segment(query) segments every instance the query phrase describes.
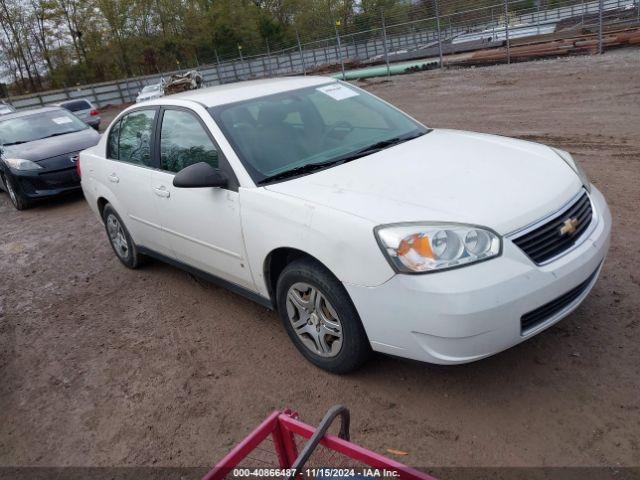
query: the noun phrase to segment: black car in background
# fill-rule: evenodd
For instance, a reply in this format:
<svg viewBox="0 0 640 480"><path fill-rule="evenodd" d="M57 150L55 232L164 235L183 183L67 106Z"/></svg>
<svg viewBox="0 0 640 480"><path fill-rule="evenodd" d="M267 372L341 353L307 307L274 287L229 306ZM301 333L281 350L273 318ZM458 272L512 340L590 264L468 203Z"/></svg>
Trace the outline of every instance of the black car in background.
<svg viewBox="0 0 640 480"><path fill-rule="evenodd" d="M6 191L16 209L21 210L26 208L36 200L80 189L80 180L76 170L76 163L79 152L98 143L101 135L67 110L57 107L48 107L37 109L20 111L0 117L0 187Z"/></svg>

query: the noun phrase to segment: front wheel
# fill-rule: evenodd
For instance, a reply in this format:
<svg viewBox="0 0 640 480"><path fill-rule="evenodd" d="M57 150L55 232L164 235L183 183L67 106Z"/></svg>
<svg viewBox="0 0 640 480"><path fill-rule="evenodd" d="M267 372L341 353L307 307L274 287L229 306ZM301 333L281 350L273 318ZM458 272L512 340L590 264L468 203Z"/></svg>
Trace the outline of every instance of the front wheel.
<svg viewBox="0 0 640 480"><path fill-rule="evenodd" d="M277 285L277 301L278 311L289 336L302 355L318 367L333 373L347 373L360 367L371 354L371 348L358 314L342 284L323 266L311 260L304 259L294 261L285 268L279 278Z"/></svg>

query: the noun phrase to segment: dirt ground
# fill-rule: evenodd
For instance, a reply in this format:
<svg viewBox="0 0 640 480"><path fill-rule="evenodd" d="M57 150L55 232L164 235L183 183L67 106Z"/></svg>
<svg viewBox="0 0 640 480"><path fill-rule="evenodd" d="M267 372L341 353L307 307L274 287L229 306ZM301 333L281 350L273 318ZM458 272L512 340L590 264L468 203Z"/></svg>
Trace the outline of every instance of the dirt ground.
<svg viewBox="0 0 640 480"><path fill-rule="evenodd" d="M437 367L378 356L358 373L341 377L322 372L303 360L289 341L275 314L241 297L198 280L170 266L154 262L137 272L124 269L111 251L102 228L81 197L58 200L18 214L5 194L0 195L0 465L93 466L133 465L210 466L273 410L286 407L297 410L304 421L317 424L328 407L339 402L352 409L352 440L384 454L389 447L409 452L399 460L414 466L640 466L640 186L640 49L629 49L595 57L564 58L516 65L429 72L359 83L430 125L501 134L548 143L572 151L609 202L615 220L611 250L598 284L583 305L568 318L528 342L486 360L464 366Z"/></svg>

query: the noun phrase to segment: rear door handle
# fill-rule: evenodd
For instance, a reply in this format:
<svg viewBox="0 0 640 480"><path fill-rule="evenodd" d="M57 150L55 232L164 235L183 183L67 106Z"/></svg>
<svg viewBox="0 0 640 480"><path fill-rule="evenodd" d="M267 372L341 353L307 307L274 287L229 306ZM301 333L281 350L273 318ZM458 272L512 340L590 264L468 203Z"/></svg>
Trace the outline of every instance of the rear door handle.
<svg viewBox="0 0 640 480"><path fill-rule="evenodd" d="M119 181L119 177L114 173L113 173L109 175L109 180L113 183L118 183Z"/></svg>
<svg viewBox="0 0 640 480"><path fill-rule="evenodd" d="M165 198L169 198L170 196L170 191L165 188L167 187L163 186L158 186L160 187L154 187L153 189L155 194L161 197Z"/></svg>

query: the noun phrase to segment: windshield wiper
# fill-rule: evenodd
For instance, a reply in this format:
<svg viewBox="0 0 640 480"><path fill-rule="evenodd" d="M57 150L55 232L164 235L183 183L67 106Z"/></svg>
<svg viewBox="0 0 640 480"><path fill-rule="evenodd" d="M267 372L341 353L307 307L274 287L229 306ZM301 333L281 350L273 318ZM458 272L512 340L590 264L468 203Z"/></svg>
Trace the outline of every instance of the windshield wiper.
<svg viewBox="0 0 640 480"><path fill-rule="evenodd" d="M65 132L57 132L47 136L39 138L36 140L40 140L44 139L58 136L65 135L78 132L84 130L82 129L78 130L77 130Z"/></svg>
<svg viewBox="0 0 640 480"><path fill-rule="evenodd" d="M335 164L341 162L338 160L333 160L328 162L312 163L304 165L276 174L266 177L256 183L262 184L277 180L285 179L319 170Z"/></svg>
<svg viewBox="0 0 640 480"><path fill-rule="evenodd" d="M25 143L27 143L27 141L23 140L19 141L12 142L6 143L5 143L1 146L10 146L17 145Z"/></svg>
<svg viewBox="0 0 640 480"><path fill-rule="evenodd" d="M337 162L341 164L369 155L390 147L419 137L429 132L429 130L407 135L399 136L377 142L373 144L339 158Z"/></svg>

